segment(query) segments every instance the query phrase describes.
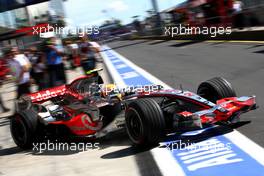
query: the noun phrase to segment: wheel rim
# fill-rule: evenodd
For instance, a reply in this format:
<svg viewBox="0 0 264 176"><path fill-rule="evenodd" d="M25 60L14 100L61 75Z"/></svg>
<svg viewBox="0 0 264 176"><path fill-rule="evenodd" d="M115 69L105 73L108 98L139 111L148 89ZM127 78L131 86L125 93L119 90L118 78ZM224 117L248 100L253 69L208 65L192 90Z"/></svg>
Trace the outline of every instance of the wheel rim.
<svg viewBox="0 0 264 176"><path fill-rule="evenodd" d="M127 123L128 133L130 137L131 137L134 142L138 143L143 140L143 126L142 121L138 113L135 109L131 108L130 111L129 118L127 119Z"/></svg>
<svg viewBox="0 0 264 176"><path fill-rule="evenodd" d="M12 131L13 135L12 135L15 141L16 142L20 144L25 144L27 139L26 131L26 127L21 117L22 116L16 115L14 121L13 119L12 127Z"/></svg>

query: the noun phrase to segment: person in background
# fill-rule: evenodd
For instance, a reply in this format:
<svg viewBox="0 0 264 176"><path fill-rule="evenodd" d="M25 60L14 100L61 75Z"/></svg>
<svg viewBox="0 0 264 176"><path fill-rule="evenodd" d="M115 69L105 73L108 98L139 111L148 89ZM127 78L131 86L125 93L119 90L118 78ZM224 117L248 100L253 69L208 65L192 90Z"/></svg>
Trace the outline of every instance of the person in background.
<svg viewBox="0 0 264 176"><path fill-rule="evenodd" d="M36 53L36 49L35 47L31 47L31 48L27 50L26 49L24 53L26 57L27 57L30 62L32 66L30 70L30 73L31 79L32 77L35 82L37 81L35 77L35 73L34 68L36 64L38 57Z"/></svg>
<svg viewBox="0 0 264 176"><path fill-rule="evenodd" d="M70 63L71 67L71 69L75 69L75 68L80 66L80 59L78 53L78 46L77 44L70 41L68 41L67 44L66 48L67 48L68 55L68 59Z"/></svg>
<svg viewBox="0 0 264 176"><path fill-rule="evenodd" d="M47 43L46 47L46 51L47 65L49 77L49 87L52 87L61 85L66 83L66 78L64 66L62 56L63 52L56 46L56 38L52 37Z"/></svg>
<svg viewBox="0 0 264 176"><path fill-rule="evenodd" d="M96 57L96 53L91 45L88 40L87 36L85 35L86 36L82 37L82 40L79 47L80 49L81 61L81 65L83 69L84 72L87 73L87 71L91 70L95 68Z"/></svg>
<svg viewBox="0 0 264 176"><path fill-rule="evenodd" d="M38 89L39 91L44 89L47 88L46 82L45 81L45 77L46 67L44 58L42 54L40 52L39 54L33 69L34 69L35 77L35 81L38 87Z"/></svg>
<svg viewBox="0 0 264 176"><path fill-rule="evenodd" d="M78 50L78 44L76 43L72 43L71 45L73 58L73 62L75 66L75 67L79 67L81 64L81 62Z"/></svg>
<svg viewBox="0 0 264 176"><path fill-rule="evenodd" d="M66 55L67 59L67 60L69 63L70 64L69 69L73 69L72 70L76 68L74 67L73 62L73 58L72 54L71 47L70 48L71 41L65 41L64 44L65 51L64 54Z"/></svg>
<svg viewBox="0 0 264 176"><path fill-rule="evenodd" d="M9 70L7 66L7 64L4 59L0 57L0 89L2 85L4 80L6 79L6 75L8 74ZM2 111L3 112L7 112L11 110L5 106L2 100L2 97L0 93L0 107Z"/></svg>
<svg viewBox="0 0 264 176"><path fill-rule="evenodd" d="M32 79L33 77L34 81L38 87L38 90L41 90L47 87L46 85L45 78L45 73L46 67L44 57L42 52L37 52L37 48L35 47L31 47L28 51L28 52L27 56L32 66L31 69L30 74Z"/></svg>
<svg viewBox="0 0 264 176"><path fill-rule="evenodd" d="M244 25L244 21L243 6L244 5L243 2L239 1L240 0L236 0L233 2L233 6L234 22L234 27L236 27L240 29L243 29Z"/></svg>
<svg viewBox="0 0 264 176"><path fill-rule="evenodd" d="M29 94L30 92L30 75L29 70L30 72L31 65L28 59L24 54L20 54L18 50L18 48L14 47L9 51L7 52L6 57L8 61L12 75L14 76L17 84L17 99L18 99L24 94Z"/></svg>

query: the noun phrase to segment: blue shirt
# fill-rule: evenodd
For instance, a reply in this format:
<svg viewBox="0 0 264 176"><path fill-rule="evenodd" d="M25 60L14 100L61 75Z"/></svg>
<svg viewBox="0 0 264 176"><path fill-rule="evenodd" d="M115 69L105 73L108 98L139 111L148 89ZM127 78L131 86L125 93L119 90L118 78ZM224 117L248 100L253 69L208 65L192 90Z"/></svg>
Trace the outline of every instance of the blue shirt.
<svg viewBox="0 0 264 176"><path fill-rule="evenodd" d="M57 65L62 63L62 57L59 55L58 55L56 51L52 50L48 52L47 57L47 64L50 65Z"/></svg>

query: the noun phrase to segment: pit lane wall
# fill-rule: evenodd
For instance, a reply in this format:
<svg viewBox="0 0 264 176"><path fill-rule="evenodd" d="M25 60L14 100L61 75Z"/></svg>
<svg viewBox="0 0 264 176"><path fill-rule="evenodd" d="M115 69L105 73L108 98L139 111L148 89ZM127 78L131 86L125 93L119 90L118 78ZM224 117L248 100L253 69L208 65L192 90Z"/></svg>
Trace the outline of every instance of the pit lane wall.
<svg viewBox="0 0 264 176"><path fill-rule="evenodd" d="M154 159L160 170L163 175L192 176L203 176L207 175L214 176L221 176L225 175L232 176L247 176L251 175L258 176L263 176L264 170L264 149L236 130L231 129L227 127L215 126L209 128L185 133L181 135L172 135L169 140L160 144L162 147L155 148L150 151ZM105 45L101 47L101 54L110 75L115 83L120 87L140 85L146 85L157 84L162 85L166 88L171 88L171 87L130 61L126 58Z"/></svg>

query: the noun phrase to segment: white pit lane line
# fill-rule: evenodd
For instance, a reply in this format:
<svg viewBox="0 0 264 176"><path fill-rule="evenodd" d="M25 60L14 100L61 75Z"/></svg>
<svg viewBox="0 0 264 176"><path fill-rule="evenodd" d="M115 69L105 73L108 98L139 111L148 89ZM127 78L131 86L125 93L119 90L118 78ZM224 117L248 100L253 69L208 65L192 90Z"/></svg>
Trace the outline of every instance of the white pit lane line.
<svg viewBox="0 0 264 176"><path fill-rule="evenodd" d="M136 65L132 62L128 60L128 59L116 52L110 48L108 46L104 45L102 50L111 50L111 52L115 53L116 56L125 63L131 67L136 71L141 74L146 78L152 82L158 84L156 85L161 85L166 89L173 89L170 86L160 80L143 69ZM109 58L108 58L104 52L101 53L103 54L102 56L106 62L106 65L111 72L111 74L113 73L112 77L113 76L116 80L117 79L116 83L121 83L120 87L125 86L125 84L121 77L113 66L110 62Z"/></svg>
<svg viewBox="0 0 264 176"><path fill-rule="evenodd" d="M107 50L111 48L102 47L101 52L101 56L102 56L106 66L113 79L114 83L116 83L119 88L123 88L126 87L125 83L122 78L121 76L114 67L104 51L105 50Z"/></svg>
<svg viewBox="0 0 264 176"><path fill-rule="evenodd" d="M184 176L186 175L183 169L179 163L168 149L164 148L153 148L151 152L159 168L163 175L169 176L171 175ZM264 167L264 149L260 146L235 129L231 132L223 135L225 137L229 140L235 145L254 159L260 164ZM103 45L103 49L111 50L112 53L136 71L141 74L145 77L152 82L163 86L167 89L173 89L171 87L160 80L143 69L133 63L123 56L113 50L107 46ZM106 54L102 52L102 55L106 63L107 68L109 69L109 73L111 73L113 78L116 83L121 84L121 86L125 86L125 83L112 64L110 60L106 55Z"/></svg>

